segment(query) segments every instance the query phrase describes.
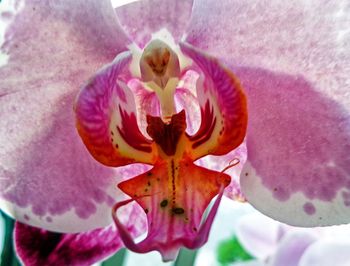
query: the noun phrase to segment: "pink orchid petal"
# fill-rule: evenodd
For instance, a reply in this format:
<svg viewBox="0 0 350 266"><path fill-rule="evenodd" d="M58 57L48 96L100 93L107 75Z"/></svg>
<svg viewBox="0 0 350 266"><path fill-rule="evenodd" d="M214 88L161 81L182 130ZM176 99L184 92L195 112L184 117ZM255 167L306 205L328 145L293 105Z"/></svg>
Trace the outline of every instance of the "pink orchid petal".
<svg viewBox="0 0 350 266"><path fill-rule="evenodd" d="M350 265L350 255L349 251L350 247L350 242L348 241L325 240L321 240L316 243L312 245L306 250L301 258L298 266L308 266L312 265L323 266L335 265L340 266L345 266Z"/></svg>
<svg viewBox="0 0 350 266"><path fill-rule="evenodd" d="M187 30L187 36L186 41L197 47L202 49L215 56L229 60L233 64L247 65L266 68L271 70L304 75L314 83L323 85L320 89L336 94L337 98L343 97L340 93L348 88L348 79L350 48L348 25L350 15L348 2L344 1L312 0L308 3L302 0L290 1L286 3L275 0L264 0L260 1L252 0L245 1L233 0L224 0L219 3L215 0L195 0L190 24Z"/></svg>
<svg viewBox="0 0 350 266"><path fill-rule="evenodd" d="M137 122L136 106L132 92L121 78L131 59L131 52L125 52L118 55L114 61L100 70L84 87L78 95L74 108L77 119L77 128L80 135L89 151L95 159L104 164L110 166L120 166L136 162L153 164L154 160L152 141L145 138L139 129Z"/></svg>
<svg viewBox="0 0 350 266"><path fill-rule="evenodd" d="M304 253L317 239L316 235L311 232L292 232L286 235L280 243L273 258L271 260L271 266L300 266L300 260ZM310 265L321 265L319 264L307 264Z"/></svg>
<svg viewBox="0 0 350 266"><path fill-rule="evenodd" d="M337 224L349 222L350 218L350 157L349 153L350 143L350 120L349 113L338 103L326 97L303 78L279 74L279 75L256 69L237 69L237 73L245 87L249 100L249 121L247 139L248 160L242 171L241 178L241 184L242 190L249 202L259 210L273 218L293 225L308 226Z"/></svg>
<svg viewBox="0 0 350 266"><path fill-rule="evenodd" d="M0 180L1 208L21 222L55 231L75 232L89 230L110 224L110 207L122 194L114 189L115 185L122 177L116 171L97 164L87 152L76 131L74 121L73 103L80 86L91 76L100 65L113 59L117 52L122 51L129 41L118 25L114 12L109 1L54 1L44 2L27 0L7 30L4 44L0 49L9 54L9 62L0 68Z"/></svg>
<svg viewBox="0 0 350 266"><path fill-rule="evenodd" d="M172 34L176 42L180 40L190 19L193 0L182 0L178 1L168 0L142 0L117 8L116 11L118 17L121 24L135 42L142 48L150 41L152 33L153 33L165 28Z"/></svg>
<svg viewBox="0 0 350 266"><path fill-rule="evenodd" d="M247 123L247 112L246 99L238 80L225 66L221 65L217 59L207 55L201 51L186 43L181 43L180 46L182 51L194 61L203 72L204 77L200 77L197 82L197 95L201 110L201 125L197 133L190 137L195 158L197 159L207 154L218 155L224 155L240 145L243 141L245 135Z"/></svg>
<svg viewBox="0 0 350 266"><path fill-rule="evenodd" d="M249 119L247 142L248 153L247 176L242 175L241 180L242 189L248 199L257 209L274 218L294 225L309 226L346 223L350 221L350 159L349 155L350 143L349 87L350 35L347 27L349 18L349 6L345 2L313 1L307 3L301 0L284 3L277 1L222 1L200 0L195 3L186 41L215 55L234 65L250 65L246 68L237 68L235 73L240 79L248 97Z"/></svg>
<svg viewBox="0 0 350 266"><path fill-rule="evenodd" d="M96 229L92 231L75 234L63 234L55 233L26 225L21 223L16 223L14 234L15 236L15 245L17 253L23 264L30 266L43 265L91 265L113 254L123 246L121 239L115 227L112 225L102 229ZM131 213L129 210L123 214L129 218L125 225L129 233L135 237L139 235L145 230L145 224L140 223L138 209L131 209Z"/></svg>

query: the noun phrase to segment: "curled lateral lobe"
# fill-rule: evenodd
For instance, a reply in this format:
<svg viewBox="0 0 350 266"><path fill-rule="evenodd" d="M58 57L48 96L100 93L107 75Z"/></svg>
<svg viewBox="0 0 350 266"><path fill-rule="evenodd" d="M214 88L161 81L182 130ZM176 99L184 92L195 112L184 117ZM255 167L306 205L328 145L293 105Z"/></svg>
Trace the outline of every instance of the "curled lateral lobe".
<svg viewBox="0 0 350 266"><path fill-rule="evenodd" d="M72 265L87 266L102 260L111 255L123 247L122 241L114 225L110 225L104 228L75 234L63 234L47 231L39 228L33 227L17 222L15 225L14 236L15 246L17 254L24 265L28 266L49 265L53 266ZM147 226L139 219L140 215L140 210L134 206L130 206L127 210L123 209L123 216L128 217L126 223L126 227L130 234L136 237L142 233Z"/></svg>
<svg viewBox="0 0 350 266"><path fill-rule="evenodd" d="M249 112L250 116L247 137L247 162L242 170L240 180L242 191L252 205L267 215L273 218L289 224L306 227L348 223L350 219L350 120L349 111L337 102L327 97L310 83L302 77L271 73L265 70L249 68L237 68L236 71L245 87L249 101Z"/></svg>
<svg viewBox="0 0 350 266"><path fill-rule="evenodd" d="M247 105L245 95L238 79L229 69L224 66L215 58L208 55L186 43L180 43L181 50L195 62L199 67L203 74L197 81L197 95L201 110L201 124L199 129L194 135L190 136L194 158L197 159L207 154L218 155L222 155L227 153L239 146L243 141L245 136L247 124Z"/></svg>
<svg viewBox="0 0 350 266"><path fill-rule="evenodd" d="M191 147L188 137L185 133L186 126L185 111L181 112L172 116L170 123L166 124L158 117L148 117L148 132L152 136L160 151L158 159L151 170L121 183L117 186L132 198L115 205L113 212L114 219L126 247L133 251L141 253L157 250L161 253L164 261L173 260L182 246L189 248L197 248L204 244L207 240L211 225L213 220L224 189L230 182L230 176L195 165L191 156ZM148 236L141 242L136 245L118 218L116 211L122 206L132 201L136 201L143 209L147 215L148 227ZM219 195L206 221L201 225L201 221L205 209L215 195Z"/></svg>
<svg viewBox="0 0 350 266"><path fill-rule="evenodd" d="M125 52L118 55L114 61L99 71L88 83L81 91L77 98L75 105L75 109L77 120L77 129L86 146L95 159L104 164L110 166L119 166L137 162L148 163L152 163L154 159L152 145L152 141L145 138L139 129L137 122L137 117L135 103L132 93L125 83L118 78L130 61L131 57L130 52Z"/></svg>

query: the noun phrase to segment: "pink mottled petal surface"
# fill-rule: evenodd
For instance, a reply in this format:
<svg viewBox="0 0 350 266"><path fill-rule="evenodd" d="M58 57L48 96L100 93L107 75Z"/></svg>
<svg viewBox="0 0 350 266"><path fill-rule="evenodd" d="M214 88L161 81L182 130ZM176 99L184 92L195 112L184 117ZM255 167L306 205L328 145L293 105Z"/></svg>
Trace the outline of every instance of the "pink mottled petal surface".
<svg viewBox="0 0 350 266"><path fill-rule="evenodd" d="M350 47L350 34L348 30L350 15L350 6L348 1L313 0L306 2L302 0L283 2L276 0L265 0L261 1L251 0L246 1L232 0L221 1L211 0L195 0L190 24L188 28L186 41L206 51L215 56L228 59L232 63L267 68L274 71L281 71L293 74L303 74L314 83L323 85L319 88L340 98L344 96L340 93L348 87Z"/></svg>
<svg viewBox="0 0 350 266"><path fill-rule="evenodd" d="M299 266L308 266L312 265L323 266L335 265L340 266L345 266L350 265L350 256L349 252L350 246L350 242L348 241L325 240L321 240L316 243L308 248L303 255L300 260Z"/></svg>
<svg viewBox="0 0 350 266"><path fill-rule="evenodd" d="M33 227L17 222L15 228L15 245L17 253L22 262L27 266L46 265L87 265L91 265L110 256L121 248L123 244L115 227L111 225L105 228L95 230L76 234L64 234L56 233ZM140 214L138 209L132 208L127 211L123 214L128 217L128 221L125 223L129 233L135 237L144 231L146 225L139 221L138 217Z"/></svg>
<svg viewBox="0 0 350 266"><path fill-rule="evenodd" d="M166 28L172 35L177 43L180 40L185 31L187 25L190 19L192 8L193 0L180 0L176 1L170 0L142 0L117 8L116 12L120 22L126 31L140 47L144 47L150 39L152 34L164 28Z"/></svg>
<svg viewBox="0 0 350 266"><path fill-rule="evenodd" d="M42 227L49 230L71 232L89 230L110 224L110 207L121 195L115 188L115 184L124 177L113 170L99 165L87 152L76 131L73 108L73 103L80 86L103 64L113 59L117 53L125 49L128 40L119 27L113 10L109 1L45 1L32 1L28 0L13 18L13 22L7 30L5 42L0 49L9 55L8 64L0 67L0 182L1 208L21 222Z"/></svg>
<svg viewBox="0 0 350 266"><path fill-rule="evenodd" d="M194 3L193 15L188 31L187 41L221 58L232 65L245 65L250 67L236 67L233 72L240 78L248 96L249 120L247 140L248 158L247 171L241 177L242 188L248 199L255 207L271 217L294 225L309 226L348 223L350 218L350 133L350 97L349 93L350 79L350 35L348 30L350 5L347 1L296 1L285 3L277 1L225 1L199 0Z"/></svg>
<svg viewBox="0 0 350 266"><path fill-rule="evenodd" d="M236 71L240 78L248 96L249 120L247 138L247 146L248 158L241 174L241 184L242 190L250 203L264 213L278 220L295 225L308 226L337 224L349 222L350 208L350 118L348 110L334 100L326 97L302 77L298 77L281 74L273 74L262 70L247 68L241 68Z"/></svg>

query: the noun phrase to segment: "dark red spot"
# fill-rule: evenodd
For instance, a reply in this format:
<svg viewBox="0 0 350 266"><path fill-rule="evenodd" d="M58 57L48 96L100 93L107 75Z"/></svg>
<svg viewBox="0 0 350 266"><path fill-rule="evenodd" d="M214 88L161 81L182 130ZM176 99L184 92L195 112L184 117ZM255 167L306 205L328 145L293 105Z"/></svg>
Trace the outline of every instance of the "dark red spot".
<svg viewBox="0 0 350 266"><path fill-rule="evenodd" d="M172 208L172 213L178 215L180 215L184 213L185 212L183 208L175 207L176 208Z"/></svg>
<svg viewBox="0 0 350 266"><path fill-rule="evenodd" d="M163 208L167 206L168 205L168 201L169 200L166 199L162 200L162 202L160 204L161 207Z"/></svg>

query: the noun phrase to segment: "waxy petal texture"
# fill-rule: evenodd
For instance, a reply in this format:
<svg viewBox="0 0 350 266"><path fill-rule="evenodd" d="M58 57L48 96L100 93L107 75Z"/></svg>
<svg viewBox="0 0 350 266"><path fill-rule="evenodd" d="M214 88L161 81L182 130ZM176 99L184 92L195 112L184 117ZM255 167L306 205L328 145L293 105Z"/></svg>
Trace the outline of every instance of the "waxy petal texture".
<svg viewBox="0 0 350 266"><path fill-rule="evenodd" d="M152 141L145 138L139 129L137 122L137 117L134 97L131 91L123 80L119 79L131 59L131 53L126 52L118 55L114 61L99 71L83 88L77 98L74 108L77 118L77 128L80 135L88 149L95 159L104 164L110 166L120 166L136 162L140 162L152 164L154 160Z"/></svg>
<svg viewBox="0 0 350 266"><path fill-rule="evenodd" d="M271 217L290 224L304 226L324 225L346 223L350 221L350 108L349 84L350 62L349 6L347 1L332 2L328 1L296 1L285 3L277 1L220 1L203 0L195 2L192 20L189 27L187 41L229 62L234 72L240 79L247 94L249 119L247 138L248 160L241 177L241 185L247 200L258 209Z"/></svg>
<svg viewBox="0 0 350 266"><path fill-rule="evenodd" d="M21 222L55 231L75 232L89 230L111 224L110 207L122 194L115 190L115 185L122 177L114 170L101 166L88 154L75 129L75 118L72 107L80 86L93 74L100 65L111 61L117 53L122 51L129 41L119 27L109 1L33 1L27 0L16 16L7 31L5 41L1 50L9 54L9 62L0 68L0 182L1 208Z"/></svg>
<svg viewBox="0 0 350 266"><path fill-rule="evenodd" d="M177 43L183 35L190 19L192 8L193 0L180 0L176 1L170 0L142 0L117 8L116 11L118 17L121 24L134 41L142 48L150 41L153 33L165 28L171 33Z"/></svg>
<svg viewBox="0 0 350 266"><path fill-rule="evenodd" d="M92 231L75 234L61 234L47 231L17 222L15 228L15 245L17 253L22 262L27 266L46 265L58 266L59 265L91 265L111 255L124 246L116 229L113 224L103 229L96 229ZM144 227L144 224L138 224L138 218L140 210L132 207L131 212L124 210L123 215L129 217L125 225L132 236L136 237L143 232L139 230Z"/></svg>
<svg viewBox="0 0 350 266"><path fill-rule="evenodd" d="M264 213L271 217L290 224L304 226L327 225L345 223L350 221L350 210L350 119L349 112L336 102L316 91L312 85L299 76L298 80L294 76L272 74L265 71L248 69L236 70L245 86L249 101L249 108L250 118L248 127L247 140L248 161L243 168L241 175L241 187L249 202Z"/></svg>
<svg viewBox="0 0 350 266"><path fill-rule="evenodd" d="M246 132L248 115L247 112L246 99L238 79L216 59L205 54L199 50L186 43L181 43L180 46L183 52L193 60L199 67L204 75L199 78L197 82L197 95L201 110L201 125L198 131L191 137L194 158L197 159L208 154L219 155L223 155L238 147L243 142Z"/></svg>

